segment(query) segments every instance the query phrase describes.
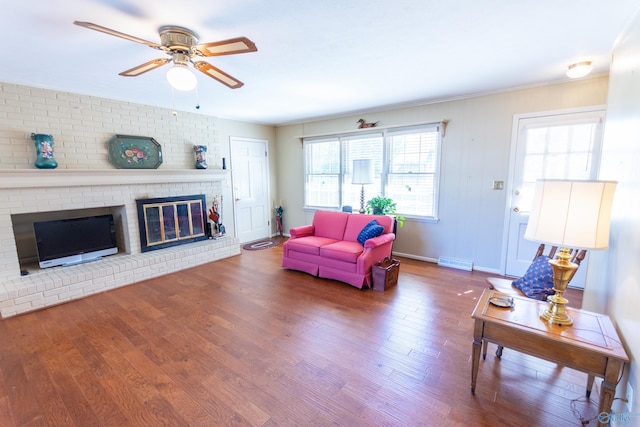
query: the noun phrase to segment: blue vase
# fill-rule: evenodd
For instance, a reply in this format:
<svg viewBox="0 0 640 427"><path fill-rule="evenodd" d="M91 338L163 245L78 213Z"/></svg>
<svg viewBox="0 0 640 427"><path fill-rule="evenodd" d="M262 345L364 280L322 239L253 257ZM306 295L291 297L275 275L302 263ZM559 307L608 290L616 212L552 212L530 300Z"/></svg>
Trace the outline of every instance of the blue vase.
<svg viewBox="0 0 640 427"><path fill-rule="evenodd" d="M37 157L35 163L35 167L42 169L55 169L58 165L56 161L53 157L53 138L51 135L43 134L38 134L32 133L31 135L36 147Z"/></svg>

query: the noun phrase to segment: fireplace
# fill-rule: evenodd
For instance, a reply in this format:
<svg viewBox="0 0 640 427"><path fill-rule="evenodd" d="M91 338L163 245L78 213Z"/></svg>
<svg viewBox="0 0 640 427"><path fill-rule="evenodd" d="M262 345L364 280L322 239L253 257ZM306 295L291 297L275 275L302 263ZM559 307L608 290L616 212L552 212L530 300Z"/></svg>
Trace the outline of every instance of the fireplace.
<svg viewBox="0 0 640 427"><path fill-rule="evenodd" d="M202 228L193 218L198 218L198 208L204 213L204 200L198 207L190 206L186 211L191 217L188 237L181 231L178 237L202 239L189 244L142 252L139 233L136 201L141 199L170 198L180 194L203 195L212 200L215 195L223 194L230 198L230 185L223 185L229 170L131 170L125 169L103 170L0 170L0 200L4 201L0 209L0 317L4 318L77 299L205 263L241 254L240 245L234 235L232 221L228 222L226 236L218 239L206 239L206 220ZM42 269L38 267L32 223L68 215L79 216L113 214L117 233L118 253L95 262L65 267L60 266ZM234 217L228 212L227 218Z"/></svg>
<svg viewBox="0 0 640 427"><path fill-rule="evenodd" d="M206 203L205 194L162 198L142 199L136 200L138 217L141 251L145 252L207 239L208 235L206 227L207 222L206 213Z"/></svg>

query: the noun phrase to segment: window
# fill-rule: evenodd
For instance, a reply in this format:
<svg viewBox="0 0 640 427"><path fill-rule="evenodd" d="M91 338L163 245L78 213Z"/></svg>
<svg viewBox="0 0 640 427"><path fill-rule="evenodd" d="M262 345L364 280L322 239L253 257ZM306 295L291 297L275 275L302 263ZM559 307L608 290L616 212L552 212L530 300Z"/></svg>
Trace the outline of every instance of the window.
<svg viewBox="0 0 640 427"><path fill-rule="evenodd" d="M341 171L340 168L340 141L337 139L328 139L305 144L306 175L305 196L305 205L309 206L328 207L336 207L340 205L340 200L339 196Z"/></svg>
<svg viewBox="0 0 640 427"><path fill-rule="evenodd" d="M342 206L348 205L357 210L360 206L361 185L351 184L353 160L360 159L372 159L374 164L374 183L364 185L365 201L376 195L393 198L397 205L397 213L407 217L437 218L437 208L441 134L439 124L432 124L382 130L304 139L305 183L305 206L309 208L321 208L338 209Z"/></svg>
<svg viewBox="0 0 640 427"><path fill-rule="evenodd" d="M603 112L597 111L593 112L567 114L523 119L519 120L519 135L524 144L522 156L517 158L517 165L522 172L521 194L519 205L520 211L525 212L530 211L536 179L565 179L582 180L597 179L598 167L601 149Z"/></svg>

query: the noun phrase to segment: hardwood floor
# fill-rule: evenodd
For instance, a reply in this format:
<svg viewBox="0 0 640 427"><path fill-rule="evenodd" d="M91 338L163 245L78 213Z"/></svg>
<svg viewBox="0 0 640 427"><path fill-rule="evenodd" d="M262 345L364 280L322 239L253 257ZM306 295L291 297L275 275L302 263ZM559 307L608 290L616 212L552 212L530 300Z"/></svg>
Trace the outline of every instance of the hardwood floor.
<svg viewBox="0 0 640 427"><path fill-rule="evenodd" d="M89 298L0 321L0 426L330 426L580 426L579 412L587 419L596 416L598 395L595 389L590 403L583 398L587 375L506 349L501 360L493 356L494 345L480 367L476 395L470 393L470 363L473 321L469 316L485 286L485 274L448 269L415 260L401 259L399 285L384 292L360 290L347 285L280 268L282 246L259 251L243 251L242 255L104 293ZM573 291L569 299L579 304L580 293Z"/></svg>

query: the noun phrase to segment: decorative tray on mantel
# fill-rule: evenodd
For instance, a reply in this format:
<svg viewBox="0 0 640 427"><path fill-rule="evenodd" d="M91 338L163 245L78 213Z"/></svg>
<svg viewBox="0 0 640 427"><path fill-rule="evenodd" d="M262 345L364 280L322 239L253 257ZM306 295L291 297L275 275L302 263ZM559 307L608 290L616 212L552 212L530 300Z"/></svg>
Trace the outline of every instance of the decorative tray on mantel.
<svg viewBox="0 0 640 427"><path fill-rule="evenodd" d="M109 162L117 168L124 169L157 169L162 163L162 152L160 144L153 138L140 136L120 135L116 134L109 140L107 144L109 155Z"/></svg>

